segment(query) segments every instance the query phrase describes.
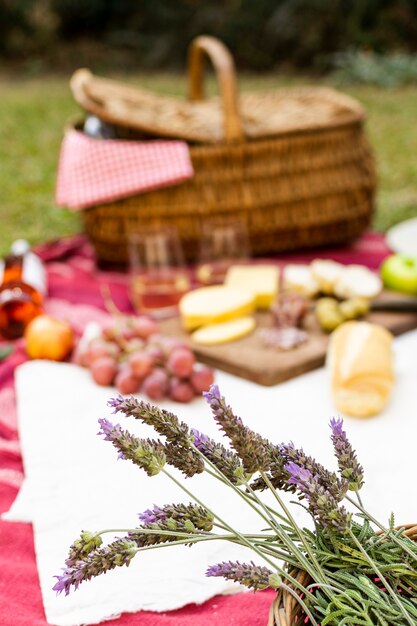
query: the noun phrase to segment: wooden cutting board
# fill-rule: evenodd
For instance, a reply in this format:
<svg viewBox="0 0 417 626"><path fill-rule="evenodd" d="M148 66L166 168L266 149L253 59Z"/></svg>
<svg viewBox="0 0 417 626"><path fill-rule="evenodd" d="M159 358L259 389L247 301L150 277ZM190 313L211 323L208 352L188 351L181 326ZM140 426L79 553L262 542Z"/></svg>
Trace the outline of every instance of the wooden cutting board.
<svg viewBox="0 0 417 626"><path fill-rule="evenodd" d="M239 340L216 346L201 346L191 341L191 345L199 361L246 379L267 386L271 386L287 380L322 366L325 360L329 336L321 331L312 312L307 315L304 322L304 329L308 331L309 340L294 350L284 352L265 347L260 340L257 329L272 326L272 315L268 312L256 313L257 328L252 334ZM384 326L395 335L399 335L410 330L417 328L417 313L401 312L375 312L366 315L366 320ZM172 318L161 323L162 333L189 338L188 334L183 331L179 318ZM404 296L384 291L379 300L399 301L404 300Z"/></svg>

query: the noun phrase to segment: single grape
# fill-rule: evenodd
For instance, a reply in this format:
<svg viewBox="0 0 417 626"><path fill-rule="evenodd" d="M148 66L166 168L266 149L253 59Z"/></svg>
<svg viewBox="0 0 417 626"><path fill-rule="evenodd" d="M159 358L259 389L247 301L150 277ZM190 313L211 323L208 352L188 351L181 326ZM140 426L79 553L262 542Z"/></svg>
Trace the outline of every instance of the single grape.
<svg viewBox="0 0 417 626"><path fill-rule="evenodd" d="M211 367L203 365L204 366L194 367L190 379L191 384L195 391L198 395L204 392L209 390L214 381L214 373Z"/></svg>
<svg viewBox="0 0 417 626"><path fill-rule="evenodd" d="M154 364L153 360L150 354L141 350L140 352L134 352L129 356L128 361L131 370L134 375L141 379L147 376L152 371Z"/></svg>
<svg viewBox="0 0 417 626"><path fill-rule="evenodd" d="M170 381L169 395L172 400L179 402L185 403L190 402L194 398L195 394L194 388L192 386L188 381L173 377Z"/></svg>
<svg viewBox="0 0 417 626"><path fill-rule="evenodd" d="M157 346L155 345L149 345L149 344L145 346L145 350L152 360L153 364L162 364L165 360L163 351Z"/></svg>
<svg viewBox="0 0 417 626"><path fill-rule="evenodd" d="M187 377L191 375L195 361L195 356L189 348L183 347L178 347L172 351L167 360L167 369L173 374L181 378Z"/></svg>
<svg viewBox="0 0 417 626"><path fill-rule="evenodd" d="M119 371L116 376L115 381L115 385L117 389L122 395L138 393L141 383L140 379L135 376L132 372L128 366L123 366Z"/></svg>
<svg viewBox="0 0 417 626"><path fill-rule="evenodd" d="M119 354L119 349L117 345L113 342L104 340L102 337L97 337L91 341L87 347L84 357L84 361L89 368L96 359L106 356L110 356L116 358Z"/></svg>
<svg viewBox="0 0 417 626"><path fill-rule="evenodd" d="M164 350L167 357L175 350L181 348L189 349L187 344L184 340L177 337L166 336L164 339Z"/></svg>
<svg viewBox="0 0 417 626"><path fill-rule="evenodd" d="M159 332L158 324L152 319L145 316L141 316L143 317L131 318L131 327L135 334L135 336L146 340L151 336Z"/></svg>
<svg viewBox="0 0 417 626"><path fill-rule="evenodd" d="M92 376L94 380L98 385L107 386L112 385L117 373L118 368L115 359L110 356L102 356L93 361L91 365L91 370Z"/></svg>
<svg viewBox="0 0 417 626"><path fill-rule="evenodd" d="M169 379L167 374L165 370L161 368L156 368L143 380L143 390L151 399L155 400L159 400L163 398L167 395L169 387Z"/></svg>

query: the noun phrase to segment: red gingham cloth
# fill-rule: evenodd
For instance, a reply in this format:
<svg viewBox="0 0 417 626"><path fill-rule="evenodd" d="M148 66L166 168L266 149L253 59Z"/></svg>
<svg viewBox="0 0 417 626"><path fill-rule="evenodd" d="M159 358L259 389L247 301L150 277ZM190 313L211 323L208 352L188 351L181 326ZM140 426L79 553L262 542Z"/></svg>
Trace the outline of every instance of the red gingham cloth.
<svg viewBox="0 0 417 626"><path fill-rule="evenodd" d="M150 190L178 184L192 177L193 171L187 144L181 141L138 141L95 139L90 137L79 131L73 130L66 133L61 148L56 185L55 198L57 205L76 210L102 203L109 202Z"/></svg>
<svg viewBox="0 0 417 626"><path fill-rule="evenodd" d="M50 314L69 319L79 333L88 319L102 317L104 306L100 288L104 285L109 286L113 300L119 309L126 312L132 312L128 291L128 280L125 274L97 271L92 249L84 236L79 235L41 246L36 250L46 264L48 275L49 304ZM30 524L7 522L0 519L0 626L48 626L44 615L34 550L32 528ZM160 613L142 611L131 614L125 613L118 619L107 621L107 626L266 626L269 608L274 596L271 590L261 592L215 597L199 606L192 604L175 611ZM26 360L23 341L17 339L14 353L0 363L0 512L8 510L15 498L23 479L24 470L19 445L16 403L13 380L15 368ZM390 252L381 234L367 233L355 243L347 247L283 254L269 260L280 265L296 262L309 262L314 258L332 258L342 263L360 263L376 270Z"/></svg>

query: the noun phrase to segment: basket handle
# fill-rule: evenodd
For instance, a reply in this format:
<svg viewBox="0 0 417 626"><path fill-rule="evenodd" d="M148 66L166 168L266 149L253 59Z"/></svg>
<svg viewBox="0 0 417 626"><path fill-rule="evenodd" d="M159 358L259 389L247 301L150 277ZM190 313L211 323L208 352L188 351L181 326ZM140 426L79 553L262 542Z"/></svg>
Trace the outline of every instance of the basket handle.
<svg viewBox="0 0 417 626"><path fill-rule="evenodd" d="M188 52L188 98L192 101L204 100L203 73L204 69L203 62L203 54L207 55L213 65L219 85L224 114L224 130L226 142L231 143L241 142L245 140L238 104L235 67L232 55L226 46L219 40L213 37L204 35L196 38L191 42Z"/></svg>

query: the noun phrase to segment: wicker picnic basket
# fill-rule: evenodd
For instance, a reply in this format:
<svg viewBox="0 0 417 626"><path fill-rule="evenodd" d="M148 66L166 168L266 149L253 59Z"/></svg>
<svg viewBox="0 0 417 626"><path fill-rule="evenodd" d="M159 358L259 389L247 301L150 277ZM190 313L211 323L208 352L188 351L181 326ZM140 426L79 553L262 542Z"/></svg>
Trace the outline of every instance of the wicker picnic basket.
<svg viewBox="0 0 417 626"><path fill-rule="evenodd" d="M309 622L309 619L306 623L306 617L300 605L295 598L289 592L285 591L279 590L271 606L267 626L300 626ZM293 570L291 573L292 577L297 579L304 587L309 584L309 576L305 571L299 570ZM403 534L407 536L414 541L417 541L417 524L411 524L399 527L396 529L405 528ZM293 590L294 588L291 583L287 583Z"/></svg>
<svg viewBox="0 0 417 626"><path fill-rule="evenodd" d="M188 101L164 96L92 75L88 70L77 70L71 80L71 88L75 99L84 109L115 125L127 135L142 139L171 138L187 140L194 171L193 178L176 186L157 190L86 209L83 213L86 231L94 246L99 260L112 263L125 263L127 259L126 233L151 225L169 225L178 228L188 260L196 260L201 224L211 218L238 217L246 222L254 255L263 255L287 250L347 242L357 237L369 224L374 202L375 182L374 162L364 133L364 110L355 100L332 89L311 87L286 89L265 93L238 94L233 60L227 48L217 39L201 35L190 44L188 60ZM214 67L219 85L219 97L205 99L203 91L203 58L207 55Z"/></svg>

